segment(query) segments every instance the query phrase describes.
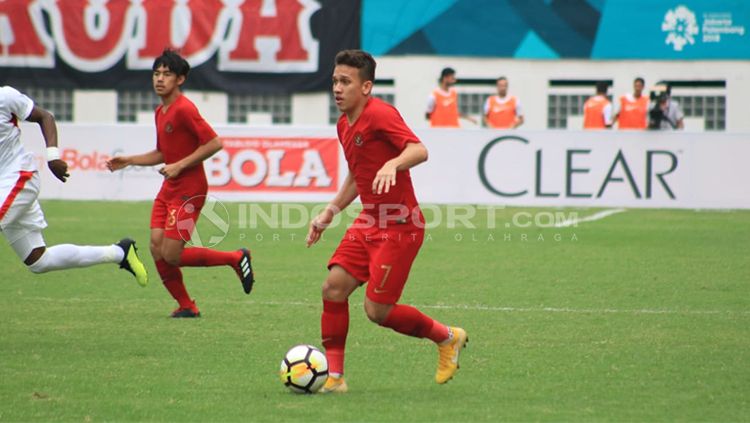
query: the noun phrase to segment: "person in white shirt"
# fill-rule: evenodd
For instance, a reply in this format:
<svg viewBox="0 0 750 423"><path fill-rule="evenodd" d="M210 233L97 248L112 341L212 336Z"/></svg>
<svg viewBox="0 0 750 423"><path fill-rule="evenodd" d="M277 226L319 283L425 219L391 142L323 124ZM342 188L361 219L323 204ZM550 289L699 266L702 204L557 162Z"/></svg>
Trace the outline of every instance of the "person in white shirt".
<svg viewBox="0 0 750 423"><path fill-rule="evenodd" d="M126 237L117 243L105 246L81 246L70 244L63 244L47 247L41 231L48 226L38 200L40 181L33 154L25 149L20 138L19 121L23 120L38 123L47 147L48 166L53 175L64 183L69 176L67 163L61 159L57 143L57 129L55 119L51 113L35 105L30 98L10 86L2 86L0 90L0 230L16 254L33 273L42 273L55 270L83 267L104 263L119 263L120 267L133 274L140 285L145 286L148 280L146 270L137 255L134 241Z"/></svg>

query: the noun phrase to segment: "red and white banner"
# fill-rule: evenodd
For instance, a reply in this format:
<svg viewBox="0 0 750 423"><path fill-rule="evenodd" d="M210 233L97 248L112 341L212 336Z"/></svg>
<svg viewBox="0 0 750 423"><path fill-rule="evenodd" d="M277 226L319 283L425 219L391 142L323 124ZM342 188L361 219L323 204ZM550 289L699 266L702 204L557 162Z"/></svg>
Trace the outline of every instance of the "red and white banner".
<svg viewBox="0 0 750 423"><path fill-rule="evenodd" d="M18 0L0 1L0 81L18 87L35 86L111 89L148 89L153 61L167 47L179 50L193 68L186 86L192 89L217 90L237 92L283 92L318 90L328 88L334 55L341 49L359 47L360 0Z"/></svg>

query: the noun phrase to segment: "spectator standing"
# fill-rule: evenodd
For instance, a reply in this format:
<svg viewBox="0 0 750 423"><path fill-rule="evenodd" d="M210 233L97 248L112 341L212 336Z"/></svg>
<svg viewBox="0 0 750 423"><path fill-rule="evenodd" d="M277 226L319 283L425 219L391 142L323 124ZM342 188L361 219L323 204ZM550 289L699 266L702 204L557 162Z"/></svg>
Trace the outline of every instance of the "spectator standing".
<svg viewBox="0 0 750 423"><path fill-rule="evenodd" d="M502 76L497 79L497 95L489 96L484 104L483 113L485 123L488 127L501 129L516 128L523 124L524 120L521 103L516 96L508 95L508 88L509 84L506 77Z"/></svg>
<svg viewBox="0 0 750 423"><path fill-rule="evenodd" d="M619 100L619 110L615 118L618 122L618 129L644 130L648 127L649 117L649 98L643 95L643 91L645 83L644 78L638 77L633 81L633 93L629 93L621 96Z"/></svg>
<svg viewBox="0 0 750 423"><path fill-rule="evenodd" d="M607 82L601 81L596 83L596 95L588 99L584 104L584 108L583 112L584 118L583 129L602 129L611 128L613 123L612 118L612 107L611 103L607 97L607 92L608 86Z"/></svg>
<svg viewBox="0 0 750 423"><path fill-rule="evenodd" d="M658 130L680 130L684 129L684 114L678 102L671 98L671 86L667 84L659 84L653 90L657 93L649 108L649 129Z"/></svg>
<svg viewBox="0 0 750 423"><path fill-rule="evenodd" d="M476 124L478 122L470 116L461 114L458 107L458 94L454 86L457 80L455 70L449 67L442 69L439 81L439 86L433 90L429 98L426 113L426 117L430 122L430 127L451 127L456 128L460 127L459 121L459 117L466 119Z"/></svg>

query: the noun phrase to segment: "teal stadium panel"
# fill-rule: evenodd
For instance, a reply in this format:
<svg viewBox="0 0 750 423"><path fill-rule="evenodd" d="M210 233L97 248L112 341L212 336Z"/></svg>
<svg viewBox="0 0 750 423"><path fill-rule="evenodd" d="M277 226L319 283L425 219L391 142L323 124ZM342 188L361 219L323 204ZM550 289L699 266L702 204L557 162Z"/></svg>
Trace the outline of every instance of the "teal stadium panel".
<svg viewBox="0 0 750 423"><path fill-rule="evenodd" d="M378 55L442 55L544 59L578 58L589 59L661 59L665 60L724 59L750 59L750 1L743 0L450 0L363 0L362 27L362 47Z"/></svg>

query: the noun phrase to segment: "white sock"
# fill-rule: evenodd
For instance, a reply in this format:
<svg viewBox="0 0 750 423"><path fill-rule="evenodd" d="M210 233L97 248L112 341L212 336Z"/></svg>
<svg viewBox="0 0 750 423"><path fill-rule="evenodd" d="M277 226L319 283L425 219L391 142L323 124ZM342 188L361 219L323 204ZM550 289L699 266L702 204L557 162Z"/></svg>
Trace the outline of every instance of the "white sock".
<svg viewBox="0 0 750 423"><path fill-rule="evenodd" d="M124 257L124 251L118 245L102 246L81 246L70 244L61 244L52 247L48 247L44 253L36 262L29 266L30 270L35 273L42 273L55 270L85 267L105 263L118 263L122 261Z"/></svg>

